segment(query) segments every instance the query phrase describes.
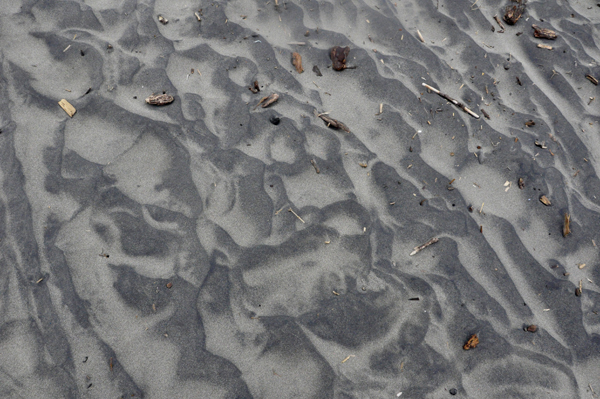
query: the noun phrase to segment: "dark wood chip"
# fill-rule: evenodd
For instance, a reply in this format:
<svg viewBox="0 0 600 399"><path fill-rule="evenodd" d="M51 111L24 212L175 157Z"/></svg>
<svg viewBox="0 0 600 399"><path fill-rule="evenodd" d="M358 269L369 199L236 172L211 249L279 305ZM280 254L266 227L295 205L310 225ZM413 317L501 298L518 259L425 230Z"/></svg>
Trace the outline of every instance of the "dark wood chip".
<svg viewBox="0 0 600 399"><path fill-rule="evenodd" d="M527 326L525 330L529 332L534 333L538 331L538 327L535 325L531 325Z"/></svg>
<svg viewBox="0 0 600 399"><path fill-rule="evenodd" d="M339 46L334 46L330 51L330 57L332 61L332 68L337 71L343 70L347 68L346 63L347 59L350 49L348 46L343 48Z"/></svg>

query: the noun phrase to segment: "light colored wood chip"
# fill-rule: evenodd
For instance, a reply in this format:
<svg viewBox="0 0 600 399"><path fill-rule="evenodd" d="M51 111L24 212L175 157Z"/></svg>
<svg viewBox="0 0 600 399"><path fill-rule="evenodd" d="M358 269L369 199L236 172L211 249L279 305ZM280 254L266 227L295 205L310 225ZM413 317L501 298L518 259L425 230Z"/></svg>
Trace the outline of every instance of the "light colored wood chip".
<svg viewBox="0 0 600 399"><path fill-rule="evenodd" d="M76 113L76 109L65 99L61 99L58 103L61 108L72 118L75 113Z"/></svg>
<svg viewBox="0 0 600 399"><path fill-rule="evenodd" d="M551 205L551 201L544 195L543 195L539 197L540 201L540 203L541 201L544 205L549 206Z"/></svg>

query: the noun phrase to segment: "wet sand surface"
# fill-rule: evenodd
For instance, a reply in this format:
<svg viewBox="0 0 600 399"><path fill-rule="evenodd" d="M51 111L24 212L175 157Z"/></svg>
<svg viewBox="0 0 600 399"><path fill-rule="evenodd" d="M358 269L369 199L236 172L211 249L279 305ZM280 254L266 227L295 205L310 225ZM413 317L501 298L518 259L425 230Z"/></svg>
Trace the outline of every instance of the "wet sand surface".
<svg viewBox="0 0 600 399"><path fill-rule="evenodd" d="M600 227L600 150L598 78L600 8L593 2L530 1L515 26L502 21L508 2L327 0L271 1L30 0L0 3L0 398L594 398L600 394ZM556 32L557 40L534 38L533 24ZM151 105L144 99L164 93L174 98L169 105ZM423 83L464 104L474 116L425 87ZM57 103L64 98L77 111L71 118ZM256 105L271 93L280 97L266 107ZM343 122L341 130L320 117ZM411 253L434 237L437 242Z"/></svg>

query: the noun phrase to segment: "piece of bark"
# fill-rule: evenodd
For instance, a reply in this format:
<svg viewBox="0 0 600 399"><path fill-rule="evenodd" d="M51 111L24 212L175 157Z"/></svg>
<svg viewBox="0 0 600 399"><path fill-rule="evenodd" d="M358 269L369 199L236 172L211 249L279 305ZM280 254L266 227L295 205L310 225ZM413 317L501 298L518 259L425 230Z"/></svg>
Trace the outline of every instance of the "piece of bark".
<svg viewBox="0 0 600 399"><path fill-rule="evenodd" d="M506 7L505 11L504 20L507 24L511 25L515 25L521 17L525 10L525 1L517 1L516 5Z"/></svg>
<svg viewBox="0 0 600 399"><path fill-rule="evenodd" d="M539 38L554 40L558 37L557 36L555 32L549 29L541 28L533 23L532 27L534 30L534 37Z"/></svg>
<svg viewBox="0 0 600 399"><path fill-rule="evenodd" d="M295 67L298 73L302 73L304 71L302 65L302 59L300 54L296 52L293 52L292 55L292 63Z"/></svg>
<svg viewBox="0 0 600 399"><path fill-rule="evenodd" d="M469 338L467 342L464 344L463 348L464 350L468 350L472 348L476 348L479 343L479 340L477 335L476 334L472 334Z"/></svg>
<svg viewBox="0 0 600 399"><path fill-rule="evenodd" d="M339 129L343 130L349 133L350 133L350 129L343 123L335 119L331 118L325 114L315 114L324 121L328 127Z"/></svg>
<svg viewBox="0 0 600 399"><path fill-rule="evenodd" d="M258 82L256 80L253 82L253 86L249 87L249 90L256 94L256 93L260 92L260 90Z"/></svg>
<svg viewBox="0 0 600 399"><path fill-rule="evenodd" d="M146 98L145 102L151 105L155 105L160 106L169 104L173 102L174 101L174 97L170 95L166 94L154 95L154 94Z"/></svg>
<svg viewBox="0 0 600 399"><path fill-rule="evenodd" d="M347 59L350 49L348 46L343 48L339 46L334 46L330 51L330 57L332 61L332 68L337 71L343 70L347 68L346 63Z"/></svg>
<svg viewBox="0 0 600 399"><path fill-rule="evenodd" d="M58 103L61 108L72 118L75 113L76 113L76 109L65 99L61 99Z"/></svg>

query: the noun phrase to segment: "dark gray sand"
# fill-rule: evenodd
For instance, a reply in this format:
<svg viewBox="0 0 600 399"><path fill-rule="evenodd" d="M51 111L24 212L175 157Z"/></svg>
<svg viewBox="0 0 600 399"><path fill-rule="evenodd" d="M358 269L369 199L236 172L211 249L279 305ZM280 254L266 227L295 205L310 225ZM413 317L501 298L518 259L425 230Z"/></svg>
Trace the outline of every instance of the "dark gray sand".
<svg viewBox="0 0 600 399"><path fill-rule="evenodd" d="M600 79L600 8L593 2L556 0L530 1L517 25L498 26L508 2L436 0L419 1L304 0L294 1L8 0L0 2L0 398L447 398L591 398L600 396L600 145L598 88L586 75ZM334 71L329 57L332 46L350 46L345 70ZM424 82L466 105L479 119L423 87ZM170 105L154 106L144 102L149 95L164 93L175 97ZM535 38L531 24L556 31L556 41ZM314 112L342 121L351 132L328 127ZM281 97L267 108L254 108L261 98L276 93ZM71 118L57 103L65 98L78 112ZM292 63L292 52L301 55L304 73L298 73ZM480 344L466 351L463 346L474 333ZM411 256L413 249L433 238L440 240ZM570 234L563 236L564 214L570 214ZM257 80L260 93L247 89Z"/></svg>

